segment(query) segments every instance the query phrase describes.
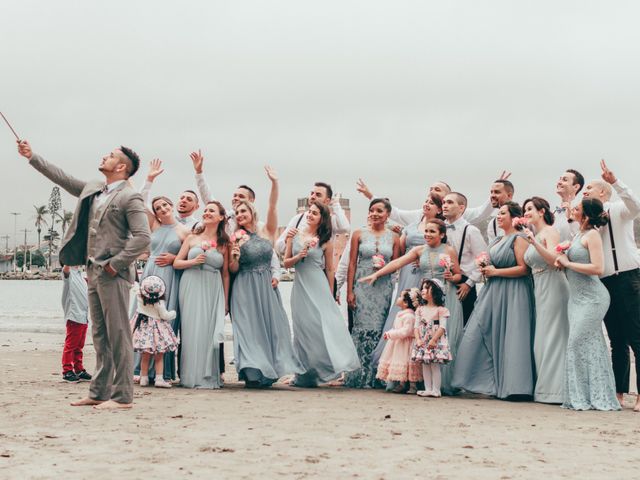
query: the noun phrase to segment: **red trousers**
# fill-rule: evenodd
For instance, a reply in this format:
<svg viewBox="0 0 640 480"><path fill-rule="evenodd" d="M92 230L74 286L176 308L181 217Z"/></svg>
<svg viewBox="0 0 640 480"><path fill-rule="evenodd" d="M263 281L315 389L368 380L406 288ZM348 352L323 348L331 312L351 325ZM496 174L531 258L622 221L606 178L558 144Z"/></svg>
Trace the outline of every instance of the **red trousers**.
<svg viewBox="0 0 640 480"><path fill-rule="evenodd" d="M63 374L69 371L74 371L78 373L84 370L83 361L83 349L85 342L88 324L80 324L67 319L66 328L66 335L62 358L62 362Z"/></svg>

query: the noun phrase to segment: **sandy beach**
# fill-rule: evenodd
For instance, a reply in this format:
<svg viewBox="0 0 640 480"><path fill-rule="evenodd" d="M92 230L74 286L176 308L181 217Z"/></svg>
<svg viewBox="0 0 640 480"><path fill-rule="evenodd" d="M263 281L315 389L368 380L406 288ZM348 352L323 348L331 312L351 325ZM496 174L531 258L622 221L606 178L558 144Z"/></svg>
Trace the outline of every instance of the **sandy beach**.
<svg viewBox="0 0 640 480"><path fill-rule="evenodd" d="M70 407L69 402L87 394L88 384L65 384L61 379L59 361L62 340L58 334L1 332L0 361L5 368L0 385L0 475L4 478L141 478L174 476L197 478L405 478L482 478L493 479L526 478L636 478L640 460L636 443L640 432L640 416L627 409L622 412L571 412L558 407L531 403L514 403L474 397L430 399L372 391L357 391L329 387L306 391L278 384L270 391L247 391L227 373L228 385L220 391L169 390L135 387L135 407L131 411L99 412L90 408ZM86 346L88 367L94 368L93 347ZM631 406L636 396L626 396L626 405Z"/></svg>

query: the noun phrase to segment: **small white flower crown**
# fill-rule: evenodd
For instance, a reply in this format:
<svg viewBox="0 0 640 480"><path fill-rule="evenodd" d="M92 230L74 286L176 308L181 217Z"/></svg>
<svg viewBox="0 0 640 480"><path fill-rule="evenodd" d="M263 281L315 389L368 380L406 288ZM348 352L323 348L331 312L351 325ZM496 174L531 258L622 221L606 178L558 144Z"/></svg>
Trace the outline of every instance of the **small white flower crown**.
<svg viewBox="0 0 640 480"><path fill-rule="evenodd" d="M420 305L420 292L418 288L412 288L407 291L411 300L413 307L417 309Z"/></svg>

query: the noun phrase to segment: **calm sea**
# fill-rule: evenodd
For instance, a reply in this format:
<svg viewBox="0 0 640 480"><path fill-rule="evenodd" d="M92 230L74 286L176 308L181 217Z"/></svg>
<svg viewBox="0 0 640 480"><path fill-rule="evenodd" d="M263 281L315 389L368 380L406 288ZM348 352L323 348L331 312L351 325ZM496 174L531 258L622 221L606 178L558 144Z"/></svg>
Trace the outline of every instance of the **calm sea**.
<svg viewBox="0 0 640 480"><path fill-rule="evenodd" d="M26 280L6 280L0 282L0 331L12 331L56 333L65 331L65 323L61 303L62 281ZM282 282L279 287L284 305L290 320L290 298L293 282Z"/></svg>

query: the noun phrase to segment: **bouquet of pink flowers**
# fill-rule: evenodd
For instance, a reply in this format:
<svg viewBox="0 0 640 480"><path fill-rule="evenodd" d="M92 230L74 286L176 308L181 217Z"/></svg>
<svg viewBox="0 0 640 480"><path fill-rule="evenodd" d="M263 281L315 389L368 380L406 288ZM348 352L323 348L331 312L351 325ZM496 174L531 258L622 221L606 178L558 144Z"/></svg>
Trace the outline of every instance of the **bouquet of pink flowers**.
<svg viewBox="0 0 640 480"><path fill-rule="evenodd" d="M512 221L512 226L517 230L521 230L526 227L528 226L529 222L527 218L523 217L514 217Z"/></svg>
<svg viewBox="0 0 640 480"><path fill-rule="evenodd" d="M230 236L230 241L234 243L237 242L239 246L241 246L249 240L249 235L245 230L241 229L240 229Z"/></svg>
<svg viewBox="0 0 640 480"><path fill-rule="evenodd" d="M477 266L481 269L490 265L491 265L490 255L486 252L482 252L476 257L475 262ZM483 273L482 277L484 282L486 282L486 279Z"/></svg>
<svg viewBox="0 0 640 480"><path fill-rule="evenodd" d="M201 245L202 250L206 252L207 250L211 249L215 249L217 248L217 244L216 242L212 240L213 241L203 241Z"/></svg>
<svg viewBox="0 0 640 480"><path fill-rule="evenodd" d="M486 252L482 252L476 257L475 262L478 267L483 268L490 265L491 263L490 257L488 253Z"/></svg>
<svg viewBox="0 0 640 480"><path fill-rule="evenodd" d="M384 267L386 263L386 262L383 255L379 253L377 253L372 256L372 262L374 270L378 270Z"/></svg>
<svg viewBox="0 0 640 480"><path fill-rule="evenodd" d="M311 238L307 243L308 248L315 248L319 243L319 238L316 236L315 236Z"/></svg>
<svg viewBox="0 0 640 480"><path fill-rule="evenodd" d="M443 267L445 270L450 272L452 268L453 264L452 260L450 256L451 255L444 254L440 254L439 257L439 266Z"/></svg>
<svg viewBox="0 0 640 480"><path fill-rule="evenodd" d="M565 254L568 249L569 249L571 245L571 241L566 241L558 244L555 249L557 253L561 254Z"/></svg>

